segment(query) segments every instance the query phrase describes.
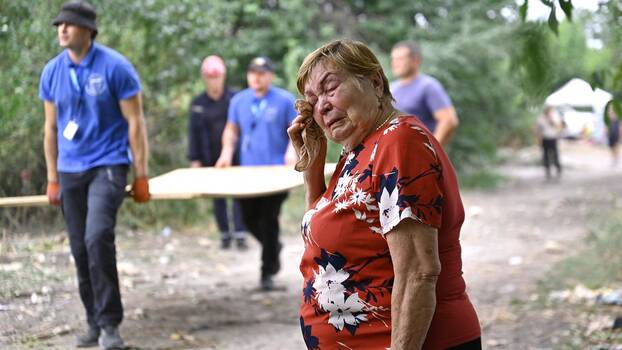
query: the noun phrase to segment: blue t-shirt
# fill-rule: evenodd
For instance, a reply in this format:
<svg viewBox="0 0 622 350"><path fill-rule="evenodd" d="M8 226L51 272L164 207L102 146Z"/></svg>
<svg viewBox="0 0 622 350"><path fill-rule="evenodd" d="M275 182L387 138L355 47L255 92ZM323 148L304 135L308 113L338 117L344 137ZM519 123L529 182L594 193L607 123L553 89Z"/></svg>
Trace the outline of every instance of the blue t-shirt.
<svg viewBox="0 0 622 350"><path fill-rule="evenodd" d="M41 75L39 96L42 100L51 102L56 106L58 154L57 167L60 172L80 172L99 166L125 164L131 163L128 135L128 124L121 112L119 102L134 96L140 92L141 86L138 75L129 61L116 51L94 42L87 54L80 63L76 64L71 61L66 49L47 63ZM71 129L77 123L76 133L66 132L67 128Z"/></svg>
<svg viewBox="0 0 622 350"><path fill-rule="evenodd" d="M297 113L294 107L294 96L285 90L275 87L270 87L266 95L261 98L257 98L254 90L248 88L236 94L231 100L228 115L228 122L235 124L240 130L240 164L244 166L261 165L279 165L284 164L284 157L289 141L287 130L292 120L296 117Z"/></svg>
<svg viewBox="0 0 622 350"><path fill-rule="evenodd" d="M451 100L438 80L426 74L419 73L416 78L407 84L403 84L396 80L390 84L390 89L392 94L395 99L394 107L399 110L418 117L431 132L434 132L437 122L433 114L440 109L453 106Z"/></svg>

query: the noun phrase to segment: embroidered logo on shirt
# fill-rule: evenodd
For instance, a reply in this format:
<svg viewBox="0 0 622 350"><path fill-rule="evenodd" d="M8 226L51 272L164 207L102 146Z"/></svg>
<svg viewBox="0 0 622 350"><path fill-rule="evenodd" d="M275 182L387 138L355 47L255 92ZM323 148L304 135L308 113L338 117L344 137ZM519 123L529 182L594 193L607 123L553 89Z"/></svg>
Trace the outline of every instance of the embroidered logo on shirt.
<svg viewBox="0 0 622 350"><path fill-rule="evenodd" d="M91 96L97 96L102 94L106 89L106 82L103 76L97 73L94 73L89 75L85 88L86 93Z"/></svg>

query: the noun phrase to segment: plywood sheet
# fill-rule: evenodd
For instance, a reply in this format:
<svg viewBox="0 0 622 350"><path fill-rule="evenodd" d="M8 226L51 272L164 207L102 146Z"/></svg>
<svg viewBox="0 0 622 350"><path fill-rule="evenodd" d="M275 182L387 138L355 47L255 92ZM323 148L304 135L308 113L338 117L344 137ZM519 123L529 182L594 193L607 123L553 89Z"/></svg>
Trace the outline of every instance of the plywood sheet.
<svg viewBox="0 0 622 350"><path fill-rule="evenodd" d="M240 198L267 195L285 191L303 185L302 173L296 172L291 166L277 165L275 166L257 166L253 167L247 166L243 167L239 166L219 169L211 167L199 168L181 168L149 179L150 192L153 200L180 199L189 199L199 197L229 197ZM0 198L0 207L39 206L48 204L46 195L28 196ZM325 165L325 175L330 175L334 170L336 164L330 163Z"/></svg>

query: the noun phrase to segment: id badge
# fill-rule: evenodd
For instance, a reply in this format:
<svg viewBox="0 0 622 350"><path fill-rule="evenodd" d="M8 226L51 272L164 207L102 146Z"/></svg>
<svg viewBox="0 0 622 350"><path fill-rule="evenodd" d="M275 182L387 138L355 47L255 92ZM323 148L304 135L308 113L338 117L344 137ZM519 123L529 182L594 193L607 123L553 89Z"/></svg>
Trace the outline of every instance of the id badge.
<svg viewBox="0 0 622 350"><path fill-rule="evenodd" d="M79 127L77 123L72 120L70 120L65 128L63 132L63 136L68 140L72 140L75 136L77 132Z"/></svg>

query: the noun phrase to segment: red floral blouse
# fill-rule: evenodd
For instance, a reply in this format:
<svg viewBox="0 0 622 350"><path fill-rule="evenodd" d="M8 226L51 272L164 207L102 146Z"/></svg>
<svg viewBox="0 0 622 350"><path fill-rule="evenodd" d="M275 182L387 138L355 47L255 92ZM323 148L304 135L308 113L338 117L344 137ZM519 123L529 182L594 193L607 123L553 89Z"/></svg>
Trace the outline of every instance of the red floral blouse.
<svg viewBox="0 0 622 350"><path fill-rule="evenodd" d="M300 322L307 349L389 349L391 340L391 293L394 277L391 257L385 237L401 220L408 218L438 229L439 250L442 270L437 283L437 307L425 342L424 349L442 349L470 341L481 336L478 319L465 291L465 285L462 275L459 236L464 214L454 170L441 147L416 117L400 117L369 135L360 145L342 156L324 194L304 216L301 231L306 246L300 267L304 280Z"/></svg>

